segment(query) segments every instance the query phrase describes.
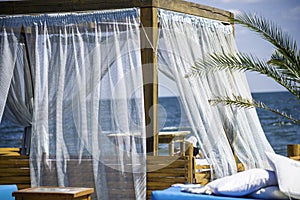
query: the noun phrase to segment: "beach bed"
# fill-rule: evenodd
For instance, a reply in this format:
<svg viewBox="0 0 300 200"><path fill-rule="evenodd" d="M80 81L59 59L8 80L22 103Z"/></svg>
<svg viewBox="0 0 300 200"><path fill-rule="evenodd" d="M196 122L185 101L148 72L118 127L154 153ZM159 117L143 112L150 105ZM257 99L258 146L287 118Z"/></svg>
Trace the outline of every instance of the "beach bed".
<svg viewBox="0 0 300 200"><path fill-rule="evenodd" d="M180 187L171 187L169 188L164 190L152 192L151 200L239 200L252 200L251 198L247 198L229 197L220 196L201 194L195 194L184 192L182 192Z"/></svg>

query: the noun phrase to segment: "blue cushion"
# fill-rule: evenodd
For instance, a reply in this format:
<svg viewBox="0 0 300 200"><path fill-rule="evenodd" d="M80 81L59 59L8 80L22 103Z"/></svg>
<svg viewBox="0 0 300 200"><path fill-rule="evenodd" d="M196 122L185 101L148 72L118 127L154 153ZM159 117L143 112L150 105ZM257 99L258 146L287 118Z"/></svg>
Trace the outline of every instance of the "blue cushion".
<svg viewBox="0 0 300 200"><path fill-rule="evenodd" d="M15 185L0 185L0 194L1 200L15 200L15 199L12 195L13 192L18 190L17 186Z"/></svg>
<svg viewBox="0 0 300 200"><path fill-rule="evenodd" d="M212 195L200 194L196 194L184 192L180 191L183 189L180 187L171 187L165 190L159 190L153 191L151 196L151 200L255 200L252 198L248 198L230 197L218 196Z"/></svg>

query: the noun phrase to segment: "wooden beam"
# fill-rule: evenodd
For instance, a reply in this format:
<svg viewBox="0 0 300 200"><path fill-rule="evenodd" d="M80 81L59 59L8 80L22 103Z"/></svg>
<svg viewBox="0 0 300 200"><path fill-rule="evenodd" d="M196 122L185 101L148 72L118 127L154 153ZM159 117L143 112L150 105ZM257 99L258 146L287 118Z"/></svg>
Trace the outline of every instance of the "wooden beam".
<svg viewBox="0 0 300 200"><path fill-rule="evenodd" d="M26 1L16 1L0 2L0 15L32 14L44 13L71 12L91 11L100 10L110 9L133 8L131 7L145 8L149 7L160 8L174 11L203 17L217 20L227 22L233 22L229 19L232 17L232 13L224 10L211 7L181 0L109 0L111 1L103 0L50 0L46 1L34 0L30 0Z"/></svg>
<svg viewBox="0 0 300 200"><path fill-rule="evenodd" d="M229 12L224 10L212 7L185 1L179 0L156 0L154 4L155 7L178 12L197 16L212 19L221 21L226 22L231 22L232 13Z"/></svg>
<svg viewBox="0 0 300 200"><path fill-rule="evenodd" d="M138 7L143 4L147 5L148 0L144 3L137 0L113 0L109 1L105 0L50 0L46 1L32 0L26 1L18 1L0 2L0 14L33 14L42 13L65 12L91 11L99 10L112 9L126 8L133 7Z"/></svg>
<svg viewBox="0 0 300 200"><path fill-rule="evenodd" d="M149 8L141 8L141 20L143 27L141 27L141 56L143 71L144 93L144 102L146 122L146 148L148 155L158 155L158 106L158 78L157 59L157 55L156 48L157 50L158 30L158 14L157 8Z"/></svg>

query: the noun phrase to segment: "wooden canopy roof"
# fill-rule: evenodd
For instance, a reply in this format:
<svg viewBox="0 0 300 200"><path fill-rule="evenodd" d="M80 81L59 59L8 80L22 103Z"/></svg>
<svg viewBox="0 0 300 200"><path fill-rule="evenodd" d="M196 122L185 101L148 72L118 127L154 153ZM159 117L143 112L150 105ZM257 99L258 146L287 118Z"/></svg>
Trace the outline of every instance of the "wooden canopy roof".
<svg viewBox="0 0 300 200"><path fill-rule="evenodd" d="M226 22L230 22L231 16L232 18L232 13L219 9L190 2L179 0L109 0L111 1L105 0L30 0L28 1L6 1L0 2L0 15L30 14L41 13L66 12L85 11L94 10L113 9L128 8L132 7L147 8L152 7L156 8L160 8L203 17L222 21Z"/></svg>

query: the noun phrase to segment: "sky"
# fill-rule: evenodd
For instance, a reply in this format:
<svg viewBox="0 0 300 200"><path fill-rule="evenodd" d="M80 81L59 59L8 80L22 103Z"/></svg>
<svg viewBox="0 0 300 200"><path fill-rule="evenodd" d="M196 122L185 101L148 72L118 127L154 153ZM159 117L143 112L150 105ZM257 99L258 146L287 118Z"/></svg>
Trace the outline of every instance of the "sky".
<svg viewBox="0 0 300 200"><path fill-rule="evenodd" d="M238 11L244 11L258 14L272 21L280 27L285 32L286 32L296 41L299 46L300 42L300 0L187 0L189 1L230 11L234 13ZM262 59L268 59L271 55L274 49L270 44L265 41L258 35L241 26L235 25L235 35L237 46L239 51L245 53L250 53ZM255 73L250 73L246 73L251 92L267 92L282 91L286 89L284 88L271 79L262 75Z"/></svg>

